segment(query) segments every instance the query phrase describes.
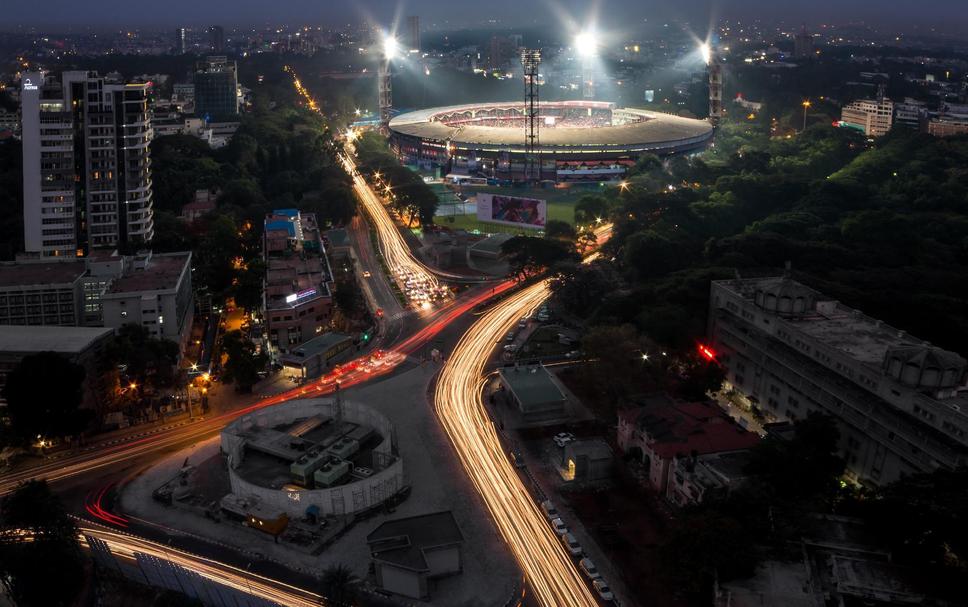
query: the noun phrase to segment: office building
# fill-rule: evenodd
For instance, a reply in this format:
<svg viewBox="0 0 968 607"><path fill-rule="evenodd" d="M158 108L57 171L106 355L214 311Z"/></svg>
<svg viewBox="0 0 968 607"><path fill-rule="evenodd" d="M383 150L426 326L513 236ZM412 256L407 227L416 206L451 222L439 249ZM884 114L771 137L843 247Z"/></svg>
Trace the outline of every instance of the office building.
<svg viewBox="0 0 968 607"><path fill-rule="evenodd" d="M211 56L202 61L197 62L194 75L194 110L196 116L203 119L207 122L229 122L238 120L238 91L237 68L235 61L229 61L223 56Z"/></svg>
<svg viewBox="0 0 968 607"><path fill-rule="evenodd" d="M305 342L328 331L333 307L332 286L332 274L314 214L301 214L297 209L278 209L269 214L264 221L264 249L266 272L264 295L265 305L264 318L272 354L290 352Z"/></svg>
<svg viewBox="0 0 968 607"><path fill-rule="evenodd" d="M967 362L963 357L906 334L786 277L718 281L712 282L708 332L710 351L727 372L727 389L733 389L769 421L796 421L815 411L835 418L840 432L839 450L850 477L865 484L884 485L910 474L968 464L968 392L965 388Z"/></svg>
<svg viewBox="0 0 968 607"><path fill-rule="evenodd" d="M38 257L82 256L95 249L118 249L123 252L134 251L150 242L153 235L153 213L149 146L153 136L148 105L149 84L125 84L108 80L92 72L67 71L60 81L46 79L42 73L25 73L22 78L24 213L25 252Z"/></svg>
<svg viewBox="0 0 968 607"><path fill-rule="evenodd" d="M221 53L225 51L225 38L224 29L222 26L214 25L208 28L209 39L211 51L214 53Z"/></svg>
<svg viewBox="0 0 968 607"><path fill-rule="evenodd" d="M36 325L70 327L82 326L119 328L125 324L136 323L146 327L153 336L166 338L183 345L189 335L194 307L191 283L191 252L160 254L145 253L133 256L123 256L113 252L97 251L82 260L39 261L0 263L0 325Z"/></svg>
<svg viewBox="0 0 968 607"><path fill-rule="evenodd" d="M18 327L4 327L0 332L0 411L6 403L2 395L7 377L20 363L23 358L44 352L54 352L85 368L87 381L83 385L82 405L92 406L94 401L93 390L97 385L100 374L99 359L105 348L113 339L114 331L110 328L20 326Z"/></svg>
<svg viewBox="0 0 968 607"><path fill-rule="evenodd" d="M407 30L408 34L407 47L410 52L415 53L419 53L421 50L421 36L419 20L419 16L407 16Z"/></svg>
<svg viewBox="0 0 968 607"><path fill-rule="evenodd" d="M927 110L924 102L921 102L908 98L901 102L894 103L894 113L893 124L917 130L921 130L927 116Z"/></svg>
<svg viewBox="0 0 968 607"><path fill-rule="evenodd" d="M968 134L968 119L941 117L929 120L927 126L927 130L929 134L939 137L943 137L956 136Z"/></svg>
<svg viewBox="0 0 968 607"><path fill-rule="evenodd" d="M177 28L175 32L175 43L173 49L176 54L182 55L187 52L187 30L184 28Z"/></svg>
<svg viewBox="0 0 968 607"><path fill-rule="evenodd" d="M894 103L888 99L880 99L874 100L862 99L843 106L841 120L843 126L852 127L863 131L868 137L876 137L884 135L890 131L893 123Z"/></svg>
<svg viewBox="0 0 968 607"><path fill-rule="evenodd" d="M794 37L794 57L800 59L804 59L812 57L814 54L814 40L812 35L806 31L805 25Z"/></svg>

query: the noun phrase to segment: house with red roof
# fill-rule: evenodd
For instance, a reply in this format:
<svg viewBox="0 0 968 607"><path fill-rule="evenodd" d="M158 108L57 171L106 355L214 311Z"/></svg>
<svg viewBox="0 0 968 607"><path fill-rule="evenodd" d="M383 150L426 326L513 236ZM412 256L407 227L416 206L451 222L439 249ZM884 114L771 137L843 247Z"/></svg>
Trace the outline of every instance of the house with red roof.
<svg viewBox="0 0 968 607"><path fill-rule="evenodd" d="M642 462L648 470L650 483L657 492L680 504L686 501L699 501L699 497L688 500L679 494L683 483L675 483L673 478L677 471L689 469L702 460L708 460L710 455L743 452L755 446L760 440L758 435L743 428L712 402L684 402L665 397L647 399L642 406L619 410L617 443L623 452Z"/></svg>

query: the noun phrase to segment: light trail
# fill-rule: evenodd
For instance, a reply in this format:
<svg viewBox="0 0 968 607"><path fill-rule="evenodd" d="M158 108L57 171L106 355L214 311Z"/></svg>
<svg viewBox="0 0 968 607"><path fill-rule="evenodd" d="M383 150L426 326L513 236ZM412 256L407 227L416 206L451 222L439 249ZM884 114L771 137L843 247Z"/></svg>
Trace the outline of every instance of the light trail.
<svg viewBox="0 0 968 607"><path fill-rule="evenodd" d="M135 553L142 553L179 565L215 582L235 589L239 591L283 605L295 607L317 607L323 603L323 596L216 560L182 551L163 544L128 534L83 525L79 525L79 532L104 541L116 557L135 562Z"/></svg>
<svg viewBox="0 0 968 607"><path fill-rule="evenodd" d="M435 390L435 409L466 471L482 497L498 528L525 574L540 603L548 607L569 606L596 606L597 602L553 531L512 467L482 401L483 370L497 342L524 315L538 307L550 295L549 282L545 280L513 295L498 304L475 323L459 342L442 371Z"/></svg>
<svg viewBox="0 0 968 607"><path fill-rule="evenodd" d="M495 346L520 318L531 313L551 295L547 278L511 296L496 305L471 327L458 343L444 367L436 385L434 402L437 413L466 471L485 502L497 526L525 574L539 602L546 607L571 606L593 606L597 603L568 554L511 465L482 400L484 368ZM611 236L612 224L607 223L595 228L598 248ZM584 258L583 263L589 263L600 256L596 250Z"/></svg>
<svg viewBox="0 0 968 607"><path fill-rule="evenodd" d="M412 304L425 309L435 301L445 298L450 292L438 280L433 271L416 258L400 233L398 228L383 204L359 172L353 158L347 153L341 153L340 159L345 169L352 179L355 193L377 234L380 251L386 261L391 273L401 290Z"/></svg>

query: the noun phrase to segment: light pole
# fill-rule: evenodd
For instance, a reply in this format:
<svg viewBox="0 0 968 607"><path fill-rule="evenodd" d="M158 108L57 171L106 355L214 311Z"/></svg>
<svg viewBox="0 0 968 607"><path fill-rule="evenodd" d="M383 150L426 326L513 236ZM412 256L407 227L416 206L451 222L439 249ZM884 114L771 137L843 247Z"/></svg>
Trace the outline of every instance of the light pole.
<svg viewBox="0 0 968 607"><path fill-rule="evenodd" d="M803 113L803 127L801 132L805 130L806 126L807 116L807 112L808 108L813 104L808 100L802 101Z"/></svg>

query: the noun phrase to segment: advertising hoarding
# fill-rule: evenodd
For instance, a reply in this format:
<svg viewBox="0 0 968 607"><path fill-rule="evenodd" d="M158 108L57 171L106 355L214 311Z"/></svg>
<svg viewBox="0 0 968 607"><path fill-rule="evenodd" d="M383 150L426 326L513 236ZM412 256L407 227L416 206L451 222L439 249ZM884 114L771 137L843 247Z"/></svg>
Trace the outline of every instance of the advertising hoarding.
<svg viewBox="0 0 968 607"><path fill-rule="evenodd" d="M545 200L518 197L487 193L478 193L477 198L477 217L479 221L539 229L544 229L547 219L547 204Z"/></svg>

